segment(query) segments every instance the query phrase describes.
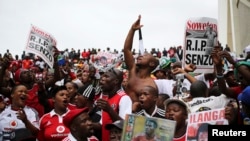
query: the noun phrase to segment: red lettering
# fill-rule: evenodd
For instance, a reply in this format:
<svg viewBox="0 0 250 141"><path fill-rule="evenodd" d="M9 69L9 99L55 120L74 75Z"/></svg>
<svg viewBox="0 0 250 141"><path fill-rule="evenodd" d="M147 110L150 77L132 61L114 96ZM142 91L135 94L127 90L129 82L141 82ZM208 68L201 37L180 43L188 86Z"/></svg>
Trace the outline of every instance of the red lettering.
<svg viewBox="0 0 250 141"><path fill-rule="evenodd" d="M189 117L189 122L190 124L194 123L193 118L194 116L196 116L191 114Z"/></svg>
<svg viewBox="0 0 250 141"><path fill-rule="evenodd" d="M218 111L214 111L212 114L212 118L213 120L217 120L218 118Z"/></svg>
<svg viewBox="0 0 250 141"><path fill-rule="evenodd" d="M198 116L197 122L203 122L203 116L201 112Z"/></svg>
<svg viewBox="0 0 250 141"><path fill-rule="evenodd" d="M217 25L212 23L206 22L208 23L194 22L190 21L192 20L188 20L187 23L187 30L206 30L207 25L208 26L211 26L216 33L217 31Z"/></svg>
<svg viewBox="0 0 250 141"><path fill-rule="evenodd" d="M192 113L189 117L189 122L190 124L194 123L203 122L208 122L213 121L224 120L225 118L225 113L224 109L219 110L213 111L214 110L202 112L193 114Z"/></svg>
<svg viewBox="0 0 250 141"><path fill-rule="evenodd" d="M37 28L33 26L32 25L32 30L37 33L41 35L47 37L45 38L50 38L50 35L46 33L41 30L40 30Z"/></svg>
<svg viewBox="0 0 250 141"><path fill-rule="evenodd" d="M219 117L219 119L225 119L225 110L220 110Z"/></svg>
<svg viewBox="0 0 250 141"><path fill-rule="evenodd" d="M211 112L207 113L209 112L205 112L204 115L204 121L211 121Z"/></svg>

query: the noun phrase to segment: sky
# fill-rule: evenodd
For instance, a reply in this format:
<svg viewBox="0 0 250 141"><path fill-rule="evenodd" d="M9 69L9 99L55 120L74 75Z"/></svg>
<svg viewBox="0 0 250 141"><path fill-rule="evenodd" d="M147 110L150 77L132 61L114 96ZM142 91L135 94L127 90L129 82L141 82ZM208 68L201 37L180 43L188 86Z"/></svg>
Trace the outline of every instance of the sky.
<svg viewBox="0 0 250 141"><path fill-rule="evenodd" d="M184 39L185 24L187 19L198 17L209 17L218 19L218 0L133 0L125 0L121 1L117 0L35 0L0 0L0 53L4 54L8 48L13 55L21 55L26 45L31 26L31 24L51 34L57 41L57 48L60 50L70 49L81 50L91 48L99 48L103 50L108 47L112 50L117 49L115 50L121 51L123 47L126 36L131 26L137 19L139 14L141 16L142 32L144 49L151 50L152 47L160 50L167 49L172 46L176 46L183 45ZM133 47L138 51L139 45L139 38L136 32L134 39Z"/></svg>

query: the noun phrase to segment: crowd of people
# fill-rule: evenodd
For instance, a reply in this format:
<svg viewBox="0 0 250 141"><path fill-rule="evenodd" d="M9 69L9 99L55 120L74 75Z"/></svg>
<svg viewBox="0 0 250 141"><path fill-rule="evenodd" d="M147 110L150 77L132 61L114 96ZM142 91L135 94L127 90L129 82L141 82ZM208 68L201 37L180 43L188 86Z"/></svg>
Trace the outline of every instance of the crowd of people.
<svg viewBox="0 0 250 141"><path fill-rule="evenodd" d="M248 125L250 116L250 61L250 46L246 47L245 52L245 59L239 61L232 57L228 48L224 49L220 44L214 46L210 54L212 58L214 66L214 72L210 73L201 73L197 74L193 73L197 67L193 64L187 64L184 66L180 60L182 54L177 54L181 47L172 47L168 50L161 51L153 49L149 52L146 51L142 54L138 54L132 46L134 35L142 26L140 22L141 16L132 24L125 39L124 47L121 53L123 57L120 62L115 65L102 66L102 70L94 64L94 55L101 51L100 49L85 49L76 51L67 49L63 51L54 53L54 57L55 61L52 68L48 67L41 57L24 51L22 57L14 56L7 50L0 58L0 140L14 140L62 141L121 141L123 125L127 114L133 114L148 117L153 117L176 121L176 126L173 141L185 141L187 134L187 125L188 115L192 113L222 108L225 108L225 117L229 125ZM151 130L156 127L157 123L148 121L144 127L148 126L144 136L135 136L133 140L153 141L158 139ZM231 68L225 70L225 62L231 65ZM162 63L159 62L162 57L169 57ZM118 50L111 53L119 54ZM108 47L105 52L111 52ZM199 103L199 101L207 101L204 103ZM184 78L179 79L180 75Z"/></svg>

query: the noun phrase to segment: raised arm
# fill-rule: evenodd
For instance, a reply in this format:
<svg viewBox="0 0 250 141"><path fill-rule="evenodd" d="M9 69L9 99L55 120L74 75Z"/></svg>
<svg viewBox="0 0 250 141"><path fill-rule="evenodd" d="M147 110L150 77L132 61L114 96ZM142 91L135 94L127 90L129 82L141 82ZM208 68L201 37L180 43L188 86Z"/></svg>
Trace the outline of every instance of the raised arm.
<svg viewBox="0 0 250 141"><path fill-rule="evenodd" d="M131 27L125 41L124 48L124 53L125 63L129 71L130 70L131 70L135 64L135 62L131 49L132 51L133 40L135 31L141 28L144 25L140 25L140 22L141 16L139 15L137 20L135 22Z"/></svg>
<svg viewBox="0 0 250 141"><path fill-rule="evenodd" d="M59 55L58 51L54 51L54 57L53 55L54 59L54 64L53 65L54 73L54 77L51 78L45 81L45 87L48 88L54 85L55 83L56 82L60 80L60 73L58 72L60 72L57 60L58 55Z"/></svg>
<svg viewBox="0 0 250 141"><path fill-rule="evenodd" d="M187 72L190 72L185 70L187 70L188 67L190 71L192 69L190 68L195 69L191 67L195 67L195 65L191 64L193 65L187 65L189 66L184 68L186 69L178 68L176 68L172 70L172 73L175 75L179 74L183 74L185 77L186 79L187 77L187 81L188 79L190 83L192 83L198 80Z"/></svg>
<svg viewBox="0 0 250 141"><path fill-rule="evenodd" d="M248 85L250 84L250 68L249 70L250 63L246 61L242 61L236 62L229 53L230 52L225 51L221 51L220 53L219 51L219 55L222 57L226 58L229 63L232 64L237 71L239 73L243 76L246 81L247 81Z"/></svg>
<svg viewBox="0 0 250 141"><path fill-rule="evenodd" d="M235 98L236 97L232 89L231 89L226 86L226 82L223 75L223 71L222 56L220 55L220 51L216 50L217 49L214 49L211 54L212 59L214 64L216 73L217 81L220 91L224 94L229 97Z"/></svg>

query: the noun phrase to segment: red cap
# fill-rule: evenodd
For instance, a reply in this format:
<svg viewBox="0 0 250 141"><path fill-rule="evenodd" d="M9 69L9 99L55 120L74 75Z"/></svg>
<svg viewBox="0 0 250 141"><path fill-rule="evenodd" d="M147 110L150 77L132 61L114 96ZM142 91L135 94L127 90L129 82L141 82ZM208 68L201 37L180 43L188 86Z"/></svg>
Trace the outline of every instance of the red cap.
<svg viewBox="0 0 250 141"><path fill-rule="evenodd" d="M71 110L66 114L67 115L63 117L63 122L65 126L69 128L71 123L74 119L75 118L79 115L84 112L88 112L89 109L86 107L84 108Z"/></svg>
<svg viewBox="0 0 250 141"><path fill-rule="evenodd" d="M11 64L9 65L9 69L12 69L15 65L16 69L22 68L21 67L20 62L16 60L15 61L11 61Z"/></svg>
<svg viewBox="0 0 250 141"><path fill-rule="evenodd" d="M76 79L77 78L75 73L71 71L70 71L69 75L72 80Z"/></svg>
<svg viewBox="0 0 250 141"><path fill-rule="evenodd" d="M27 69L25 69L19 68L15 73L15 74L14 78L15 82L20 82L20 76L23 71L27 71Z"/></svg>

